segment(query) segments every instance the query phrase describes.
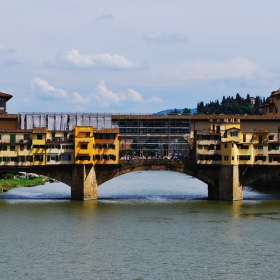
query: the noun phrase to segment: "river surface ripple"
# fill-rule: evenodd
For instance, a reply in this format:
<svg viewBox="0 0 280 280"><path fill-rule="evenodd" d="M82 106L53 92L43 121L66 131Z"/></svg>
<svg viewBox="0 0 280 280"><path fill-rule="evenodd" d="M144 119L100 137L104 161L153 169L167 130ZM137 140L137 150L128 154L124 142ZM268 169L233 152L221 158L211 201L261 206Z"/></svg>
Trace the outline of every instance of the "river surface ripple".
<svg viewBox="0 0 280 280"><path fill-rule="evenodd" d="M99 186L99 201L70 201L70 187L59 182L31 188L19 188L0 195L0 257L0 279L267 279L279 279L280 270L279 265L280 199L275 195L257 192L249 188L244 188L244 200L239 202L207 201L207 186L201 182L186 175L165 171L146 171L126 174Z"/></svg>

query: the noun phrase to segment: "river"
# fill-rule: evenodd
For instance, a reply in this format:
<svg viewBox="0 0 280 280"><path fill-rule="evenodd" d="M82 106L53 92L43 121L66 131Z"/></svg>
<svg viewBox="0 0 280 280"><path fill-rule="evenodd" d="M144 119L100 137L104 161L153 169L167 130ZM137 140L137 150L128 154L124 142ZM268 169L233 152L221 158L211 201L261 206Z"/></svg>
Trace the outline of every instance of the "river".
<svg viewBox="0 0 280 280"><path fill-rule="evenodd" d="M146 171L126 174L99 186L99 201L70 201L70 187L59 182L30 188L19 188L0 195L0 253L0 279L217 279L279 279L280 198L275 195L256 192L247 187L244 190L244 200L239 202L207 201L207 185L186 175L168 171Z"/></svg>

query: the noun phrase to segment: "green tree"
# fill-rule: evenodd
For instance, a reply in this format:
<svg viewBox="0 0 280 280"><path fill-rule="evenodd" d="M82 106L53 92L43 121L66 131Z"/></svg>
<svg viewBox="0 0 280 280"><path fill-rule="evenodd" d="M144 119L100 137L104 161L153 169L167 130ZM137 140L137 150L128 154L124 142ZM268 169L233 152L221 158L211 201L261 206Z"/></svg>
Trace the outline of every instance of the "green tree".
<svg viewBox="0 0 280 280"><path fill-rule="evenodd" d="M186 108L183 109L183 114L190 114L190 109Z"/></svg>

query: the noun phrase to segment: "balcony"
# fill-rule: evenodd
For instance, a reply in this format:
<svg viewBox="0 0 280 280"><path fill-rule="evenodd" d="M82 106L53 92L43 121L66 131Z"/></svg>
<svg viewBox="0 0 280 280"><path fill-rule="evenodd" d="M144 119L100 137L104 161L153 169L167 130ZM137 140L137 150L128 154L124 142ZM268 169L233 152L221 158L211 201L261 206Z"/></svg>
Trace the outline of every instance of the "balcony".
<svg viewBox="0 0 280 280"><path fill-rule="evenodd" d="M86 149L79 149L77 153L79 155L90 155L90 151Z"/></svg>

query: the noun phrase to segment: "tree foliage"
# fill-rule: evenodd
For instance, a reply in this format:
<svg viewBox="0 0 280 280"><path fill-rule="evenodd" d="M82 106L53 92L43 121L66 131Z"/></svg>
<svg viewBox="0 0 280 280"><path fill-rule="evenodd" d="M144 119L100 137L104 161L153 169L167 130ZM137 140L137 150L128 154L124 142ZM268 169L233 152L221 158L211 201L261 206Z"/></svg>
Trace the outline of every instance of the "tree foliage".
<svg viewBox="0 0 280 280"><path fill-rule="evenodd" d="M197 113L200 114L238 114L242 115L247 114L260 114L258 107L266 102L265 98L258 96L255 99L255 104L252 105L251 98L249 94L247 94L246 98L242 98L237 92L235 99L232 95L227 97L223 96L222 100L220 103L218 100L214 101L210 101L209 103L205 103L202 101L197 104Z"/></svg>

